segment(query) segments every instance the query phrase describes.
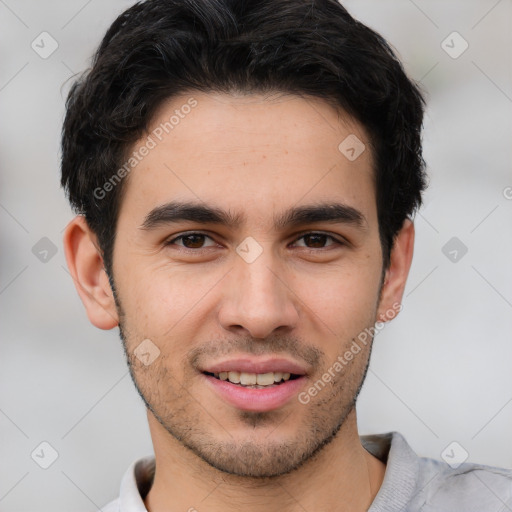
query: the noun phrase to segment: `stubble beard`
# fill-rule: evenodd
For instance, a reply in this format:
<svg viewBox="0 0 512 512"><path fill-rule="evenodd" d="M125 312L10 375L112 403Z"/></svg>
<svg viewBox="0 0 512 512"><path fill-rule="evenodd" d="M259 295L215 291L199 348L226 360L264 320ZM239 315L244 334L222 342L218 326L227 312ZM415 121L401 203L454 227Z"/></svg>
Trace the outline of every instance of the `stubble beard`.
<svg viewBox="0 0 512 512"><path fill-rule="evenodd" d="M200 404L200 400L172 377L164 364L166 357L161 357L149 367L144 367L127 347L136 347L129 339L129 330L126 325L126 318L118 297L112 287L119 316L119 329L125 355L133 383L146 407L169 435L211 467L225 474L252 479L272 479L291 473L317 457L336 437L342 428L345 421L354 408L368 370L373 339L367 345L366 352L362 351L356 359L332 380L331 386L325 388L307 405L296 403L291 406L302 412L307 407L307 414L301 414L300 425L293 436L283 439L279 432L279 425L285 421L290 413L285 414L281 411L258 412L236 411L236 418L248 431L271 427L268 435L261 441L251 440L250 432L243 440L236 441L223 426L222 418L212 418ZM217 432L211 429L208 425L213 425Z"/></svg>

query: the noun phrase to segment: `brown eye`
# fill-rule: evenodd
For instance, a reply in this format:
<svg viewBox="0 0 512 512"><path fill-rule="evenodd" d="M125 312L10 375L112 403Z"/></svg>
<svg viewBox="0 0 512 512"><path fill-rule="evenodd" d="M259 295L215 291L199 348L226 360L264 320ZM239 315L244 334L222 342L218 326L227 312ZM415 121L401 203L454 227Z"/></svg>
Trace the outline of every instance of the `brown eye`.
<svg viewBox="0 0 512 512"><path fill-rule="evenodd" d="M307 245L312 244L314 248L323 247L325 244L328 237L325 235L312 234L314 235L305 235L304 239Z"/></svg>
<svg viewBox="0 0 512 512"><path fill-rule="evenodd" d="M205 236L203 235L191 234L193 235L187 235L181 238L185 247L190 248L199 248L203 245Z"/></svg>
<svg viewBox="0 0 512 512"><path fill-rule="evenodd" d="M177 245L183 247L187 249L201 249L208 246L204 245L206 239L211 239L210 237L204 234L200 233L188 233L190 234L181 235L173 239L166 242L166 245ZM181 240L181 244L176 244L177 240Z"/></svg>
<svg viewBox="0 0 512 512"><path fill-rule="evenodd" d="M322 233L309 233L301 236L298 240L304 240L304 247L311 248L311 249L322 248L337 244L342 246L342 242L329 235ZM326 246L325 244L329 240L335 242Z"/></svg>

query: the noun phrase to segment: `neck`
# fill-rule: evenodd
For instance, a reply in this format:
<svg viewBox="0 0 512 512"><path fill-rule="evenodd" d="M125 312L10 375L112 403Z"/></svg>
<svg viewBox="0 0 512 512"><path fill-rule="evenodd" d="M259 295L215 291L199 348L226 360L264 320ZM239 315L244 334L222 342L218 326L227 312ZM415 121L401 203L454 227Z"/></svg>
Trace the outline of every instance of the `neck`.
<svg viewBox="0 0 512 512"><path fill-rule="evenodd" d="M278 477L256 479L230 475L211 467L169 435L152 415L147 413L155 450L156 468L154 482L145 500L146 509L150 512L200 511L206 509L210 512L234 512L242 509L246 512L260 512L263 506L268 511L297 512L307 510L321 510L329 512L367 511L374 499L384 479L385 465L365 450L361 444L357 430L356 413L354 408L333 441L295 471Z"/></svg>

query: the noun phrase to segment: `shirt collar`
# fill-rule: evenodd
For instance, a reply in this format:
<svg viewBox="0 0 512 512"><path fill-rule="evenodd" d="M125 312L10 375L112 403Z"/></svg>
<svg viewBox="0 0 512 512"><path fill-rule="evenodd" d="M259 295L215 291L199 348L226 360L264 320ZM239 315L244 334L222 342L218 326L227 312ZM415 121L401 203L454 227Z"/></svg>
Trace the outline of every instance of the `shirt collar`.
<svg viewBox="0 0 512 512"><path fill-rule="evenodd" d="M123 477L120 488L119 507L119 512L147 512L143 499L145 498L152 484L155 471L155 458L152 456L148 456L134 461L130 466Z"/></svg>
<svg viewBox="0 0 512 512"><path fill-rule="evenodd" d="M386 470L382 484L368 511L369 512L393 512L405 510L407 505L416 493L420 469L419 458L401 434L395 431L383 434L360 436L362 445L366 450L386 464Z"/></svg>

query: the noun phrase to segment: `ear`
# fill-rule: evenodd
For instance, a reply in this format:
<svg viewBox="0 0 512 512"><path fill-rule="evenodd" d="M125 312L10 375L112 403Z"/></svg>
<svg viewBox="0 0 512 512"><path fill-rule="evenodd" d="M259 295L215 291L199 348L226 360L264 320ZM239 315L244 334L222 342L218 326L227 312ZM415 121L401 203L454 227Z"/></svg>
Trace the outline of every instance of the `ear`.
<svg viewBox="0 0 512 512"><path fill-rule="evenodd" d="M84 217L80 215L72 220L67 226L64 233L63 242L67 264L72 278L79 295L85 307L90 322L98 328L108 330L118 325L119 320L113 295L107 275L104 269L103 260L95 234L91 231Z"/></svg>
<svg viewBox="0 0 512 512"><path fill-rule="evenodd" d="M396 236L390 255L390 264L385 274L384 282L382 286L379 306L377 312L377 320L383 322L389 321L396 316L401 309L401 302L412 260L415 234L414 225L410 219L406 219L403 224L401 229Z"/></svg>

